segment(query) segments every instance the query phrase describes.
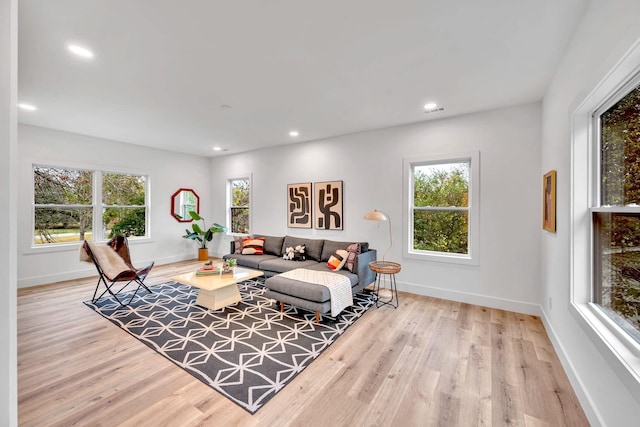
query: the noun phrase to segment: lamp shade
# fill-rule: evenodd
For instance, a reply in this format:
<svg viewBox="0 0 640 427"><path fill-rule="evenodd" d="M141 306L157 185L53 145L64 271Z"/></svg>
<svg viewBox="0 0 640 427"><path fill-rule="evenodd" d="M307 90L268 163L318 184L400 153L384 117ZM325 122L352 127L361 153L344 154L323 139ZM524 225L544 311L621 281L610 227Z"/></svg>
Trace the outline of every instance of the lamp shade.
<svg viewBox="0 0 640 427"><path fill-rule="evenodd" d="M363 218L367 220L380 221L385 221L389 220L389 219L388 215L376 209L373 210L375 211L367 212Z"/></svg>
<svg viewBox="0 0 640 427"><path fill-rule="evenodd" d="M389 248L385 252L382 259L384 261L387 254L392 248L392 241L391 220L389 215L385 212L374 209L374 210L365 214L363 218L367 220L378 221L388 221L389 225L389 239L390 243Z"/></svg>

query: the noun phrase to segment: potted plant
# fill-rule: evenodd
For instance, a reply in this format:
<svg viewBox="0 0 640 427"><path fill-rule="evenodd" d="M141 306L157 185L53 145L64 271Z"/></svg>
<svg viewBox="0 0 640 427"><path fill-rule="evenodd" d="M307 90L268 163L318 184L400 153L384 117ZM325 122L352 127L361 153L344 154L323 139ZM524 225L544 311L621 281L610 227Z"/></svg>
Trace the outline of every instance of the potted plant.
<svg viewBox="0 0 640 427"><path fill-rule="evenodd" d="M208 260L208 255L207 242L211 241L215 233L227 232L227 228L219 224L215 223L210 227L206 227L204 218L194 211L189 211L189 214L194 221L202 221L202 228L197 222L193 222L191 231L186 228L186 234L182 237L187 239L196 240L199 242L198 260L203 261Z"/></svg>

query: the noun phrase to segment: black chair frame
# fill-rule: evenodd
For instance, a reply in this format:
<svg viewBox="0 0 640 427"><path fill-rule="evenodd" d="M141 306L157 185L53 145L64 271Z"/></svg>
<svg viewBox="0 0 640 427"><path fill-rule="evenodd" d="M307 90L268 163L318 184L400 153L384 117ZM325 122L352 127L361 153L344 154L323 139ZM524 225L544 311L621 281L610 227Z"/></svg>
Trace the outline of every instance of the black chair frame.
<svg viewBox="0 0 640 427"><path fill-rule="evenodd" d="M88 243L84 242L83 247L93 262L99 274L98 282L97 282L92 301L94 303L101 299L104 295L108 293L120 304L124 306L129 305L136 295L142 287L150 293L154 293L143 283L155 263L153 261L145 267L137 270L132 264L130 259L128 243L126 237L122 236L118 236L105 243L114 249L130 269L122 272L112 279L108 278L93 253ZM133 282L138 285L134 293L126 302L120 299L118 295ZM128 282L116 291L113 290L117 282ZM101 283L105 285L105 289L100 295L96 297L100 287Z"/></svg>

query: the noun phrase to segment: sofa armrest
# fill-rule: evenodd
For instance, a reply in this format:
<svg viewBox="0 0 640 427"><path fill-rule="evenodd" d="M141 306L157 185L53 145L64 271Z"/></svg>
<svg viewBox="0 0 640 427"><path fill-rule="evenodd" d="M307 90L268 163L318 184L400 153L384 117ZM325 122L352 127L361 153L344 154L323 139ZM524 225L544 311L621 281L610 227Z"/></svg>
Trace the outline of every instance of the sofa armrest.
<svg viewBox="0 0 640 427"><path fill-rule="evenodd" d="M369 263L377 260L377 251L374 249L370 249L366 252L360 253L356 258L354 269L358 276L358 287L362 289L374 282L376 278L376 274L369 268Z"/></svg>

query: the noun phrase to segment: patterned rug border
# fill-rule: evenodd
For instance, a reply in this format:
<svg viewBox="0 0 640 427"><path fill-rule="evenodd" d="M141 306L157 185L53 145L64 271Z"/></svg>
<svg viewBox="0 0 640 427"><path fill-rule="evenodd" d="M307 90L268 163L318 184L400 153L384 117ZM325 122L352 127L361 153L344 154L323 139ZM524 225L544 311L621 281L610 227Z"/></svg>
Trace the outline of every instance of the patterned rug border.
<svg viewBox="0 0 640 427"><path fill-rule="evenodd" d="M308 366L375 304L370 294L360 293L354 296L354 305L346 309L335 319L324 315L320 324L315 324L315 313L287 305L283 315L275 301L264 297L264 278L259 278L238 283L243 301L220 310L210 310L195 304L198 289L171 281L151 286L152 293L140 292L128 306L121 306L112 298L103 298L95 303L84 301L85 305L173 363L249 412L253 415Z"/></svg>

